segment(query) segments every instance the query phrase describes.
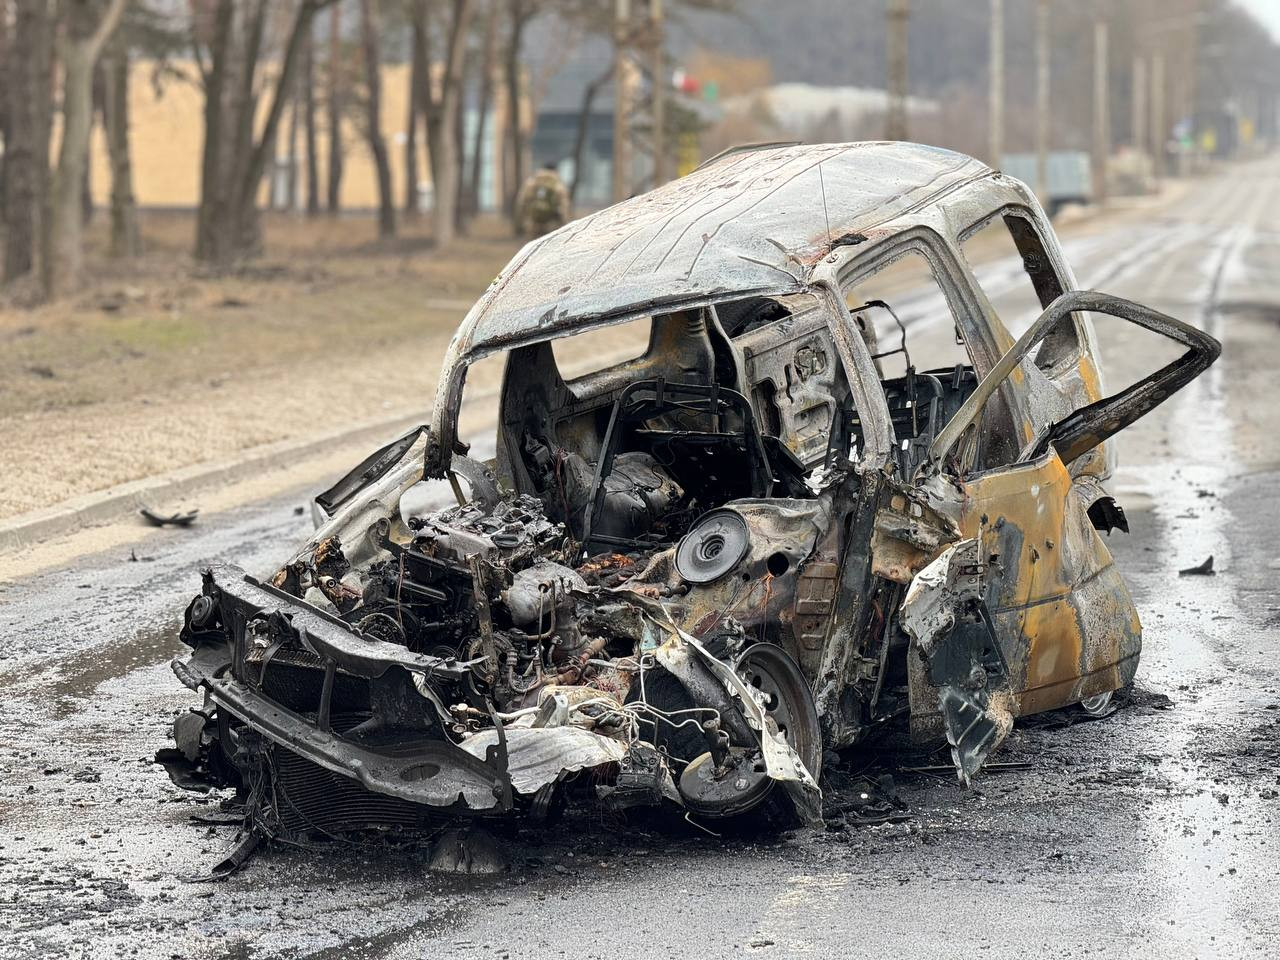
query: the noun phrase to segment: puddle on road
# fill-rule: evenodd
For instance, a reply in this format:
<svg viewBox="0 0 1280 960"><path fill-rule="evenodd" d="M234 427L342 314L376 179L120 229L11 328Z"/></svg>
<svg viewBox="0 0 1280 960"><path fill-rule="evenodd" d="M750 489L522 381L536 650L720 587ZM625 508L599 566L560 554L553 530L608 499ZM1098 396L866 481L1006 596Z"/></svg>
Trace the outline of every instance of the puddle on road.
<svg viewBox="0 0 1280 960"><path fill-rule="evenodd" d="M185 649L178 639L179 622L174 619L138 632L130 639L88 648L60 659L56 667L34 670L26 679L39 686L52 705L54 716L61 719L80 709L84 700L89 699L103 682L120 678L136 670L164 662Z"/></svg>

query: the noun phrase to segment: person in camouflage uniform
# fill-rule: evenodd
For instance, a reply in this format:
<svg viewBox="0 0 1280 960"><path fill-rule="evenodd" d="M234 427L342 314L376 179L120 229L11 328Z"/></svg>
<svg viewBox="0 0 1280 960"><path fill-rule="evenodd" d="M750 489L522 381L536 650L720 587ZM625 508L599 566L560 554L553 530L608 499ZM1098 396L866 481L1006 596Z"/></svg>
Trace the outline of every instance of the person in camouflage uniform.
<svg viewBox="0 0 1280 960"><path fill-rule="evenodd" d="M520 188L515 205L517 235L538 237L561 226L569 220L570 209L569 194L554 165L548 164L530 176Z"/></svg>

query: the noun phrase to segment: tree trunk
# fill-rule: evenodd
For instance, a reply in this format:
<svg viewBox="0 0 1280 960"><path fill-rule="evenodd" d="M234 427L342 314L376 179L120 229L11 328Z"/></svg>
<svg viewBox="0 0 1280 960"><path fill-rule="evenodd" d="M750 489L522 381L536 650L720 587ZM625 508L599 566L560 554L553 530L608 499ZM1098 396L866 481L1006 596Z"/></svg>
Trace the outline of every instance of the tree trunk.
<svg viewBox="0 0 1280 960"><path fill-rule="evenodd" d="M319 160L316 128L315 75L315 60L314 27L307 31L303 53L302 80L304 111L304 132L307 168L307 189L306 209L308 216L316 216L320 210Z"/></svg>
<svg viewBox="0 0 1280 960"><path fill-rule="evenodd" d="M104 66L105 87L104 124L112 177L111 198L111 231L110 252L113 257L138 257L142 251L137 207L133 188L128 110L130 53L126 44L116 43Z"/></svg>
<svg viewBox="0 0 1280 960"><path fill-rule="evenodd" d="M505 167L510 176L504 179L504 206L509 217L514 220L516 196L525 179L523 131L520 123L521 87L521 52L524 30L527 19L526 0L511 0L511 30L507 48L505 70L506 90L507 134L504 145L509 159Z"/></svg>
<svg viewBox="0 0 1280 960"><path fill-rule="evenodd" d="M433 174L433 233L437 246L449 245L455 239L457 189L460 167L455 130L460 103L462 65L471 10L470 0L453 0L453 14L450 26L438 106L428 118L428 134Z"/></svg>
<svg viewBox="0 0 1280 960"><path fill-rule="evenodd" d="M0 0L0 81L7 85L9 81L9 75L5 65L11 63L8 30L10 7L9 0ZM0 142L10 143L12 137L10 125L10 109L9 96L0 91ZM0 236L4 235L2 225L7 223L5 208L7 196L7 161L4 154L0 152ZM0 260L0 280L3 280L3 266Z"/></svg>
<svg viewBox="0 0 1280 960"><path fill-rule="evenodd" d="M419 117L423 108L421 91L426 67L423 50L420 45L411 41L410 59L409 88L407 92L408 111L406 122L404 198L403 207L406 216L413 217L418 213L419 167L418 152L418 135Z"/></svg>
<svg viewBox="0 0 1280 960"><path fill-rule="evenodd" d="M228 179L220 161L223 150L224 102L226 95L226 79L234 11L234 0L218 0L214 15L213 30L210 45L209 69L204 78L204 138L202 150L201 189L197 216L196 259L207 262L215 258L219 245L217 241L217 211L228 202L227 189Z"/></svg>
<svg viewBox="0 0 1280 960"><path fill-rule="evenodd" d="M29 273L37 266L38 254L42 249L46 215L45 204L48 174L50 112L50 69L52 34L45 3L38 0L24 0L17 5L11 44L11 55L5 64L3 88L8 97L8 133L6 141L5 216L6 237L3 279L8 282Z"/></svg>
<svg viewBox="0 0 1280 960"><path fill-rule="evenodd" d="M435 191L438 179L437 164L439 157L435 148L440 106L435 89L433 63L430 47L430 26L428 22L428 0L411 0L409 8L410 14L412 56L422 64L418 82L417 99L420 111L424 145L426 149L428 170L431 182L433 211L435 204Z"/></svg>
<svg viewBox="0 0 1280 960"><path fill-rule="evenodd" d="M480 210L480 197L486 127L494 94L494 75L496 70L499 11L499 4L494 0L490 0L487 14L476 125L473 134L470 170L467 183L467 212L474 217Z"/></svg>
<svg viewBox="0 0 1280 960"><path fill-rule="evenodd" d="M286 209L291 213L298 211L299 165L298 161L297 138L302 97L300 86L301 79L296 79L290 99L289 112L290 119L286 139L286 154L288 167L286 178Z"/></svg>
<svg viewBox="0 0 1280 960"><path fill-rule="evenodd" d="M244 42L232 49L238 59L239 83L232 93L234 137L231 156L224 155L222 164L230 179L228 187L229 204L220 211L219 248L212 260L224 265L237 257L257 255L260 251L260 227L257 208L257 192L261 177L254 181L251 196L245 197L243 193L248 176L255 144L255 125L258 107L257 75L266 27L268 0L249 0L244 18ZM274 140L274 128L264 134L264 142Z"/></svg>
<svg viewBox="0 0 1280 960"><path fill-rule="evenodd" d="M54 177L51 254L43 265L44 293L50 297L66 292L80 283L83 272L83 194L93 112L92 94L94 67L105 42L115 30L127 0L113 0L100 19L94 16L94 8L85 0L70 4L61 56L63 71L63 125L57 170Z"/></svg>
<svg viewBox="0 0 1280 960"><path fill-rule="evenodd" d="M330 215L335 215L340 211L341 201L340 196L343 167L342 116L343 112L341 26L340 3L334 3L330 10L330 42L328 69L328 90L327 107L329 134L327 196L327 209Z"/></svg>
<svg viewBox="0 0 1280 960"><path fill-rule="evenodd" d="M235 51L242 61L239 87L235 92L230 115L214 104L221 101L229 52L230 12L225 13L228 28L223 37L224 6L229 9L233 0L220 0L212 63L206 86L206 120L213 109L223 114L222 123L206 129L206 164L212 155L213 175L202 183L201 215L202 221L197 247L197 258L223 268L238 259L258 253L261 248L261 228L257 194L270 157L274 151L282 115L291 96L304 41L321 0L301 0L289 32L262 131L255 139L254 130L257 102L254 92L254 69L262 44L266 7L265 0L261 0L245 20L245 42ZM218 146L227 133L235 133L235 147L229 154Z"/></svg>
<svg viewBox="0 0 1280 960"><path fill-rule="evenodd" d="M102 62L108 54L102 52L94 66L92 76L90 118L90 136L87 143L81 197L82 225L87 228L91 224L95 211L92 192L92 161L93 143L92 132L95 123L102 121L105 134L106 124L106 80Z"/></svg>
<svg viewBox="0 0 1280 960"><path fill-rule="evenodd" d="M361 0L361 20L367 91L366 135L375 163L379 200L379 236L384 238L395 236L395 206L387 147L381 128L381 91L380 18L377 0Z"/></svg>
<svg viewBox="0 0 1280 960"><path fill-rule="evenodd" d="M452 131L457 168L455 179L455 193L454 210L455 228L458 234L466 235L469 218L467 209L466 178L464 174L466 163L465 111L466 95L470 77L474 71L474 58L468 50L464 53L462 69L459 78L458 107L454 112Z"/></svg>

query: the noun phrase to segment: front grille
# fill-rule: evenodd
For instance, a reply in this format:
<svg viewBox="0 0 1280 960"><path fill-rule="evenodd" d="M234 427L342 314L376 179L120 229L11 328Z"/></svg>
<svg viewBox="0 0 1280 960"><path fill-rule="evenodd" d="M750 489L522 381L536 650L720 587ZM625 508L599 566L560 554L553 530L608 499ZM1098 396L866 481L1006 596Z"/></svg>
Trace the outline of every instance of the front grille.
<svg viewBox="0 0 1280 960"><path fill-rule="evenodd" d="M273 654L271 660L272 664L286 664L302 667L309 667L319 670L323 670L324 666L322 659L310 651L300 647L282 645ZM244 658L246 664L259 664L265 659L265 655L268 648L256 644L249 646Z"/></svg>
<svg viewBox="0 0 1280 960"><path fill-rule="evenodd" d="M332 772L284 748L277 746L273 748L273 764L275 772L277 812L281 829L287 834L340 833L378 828L424 829L439 824L443 819L433 808L369 791L355 780Z"/></svg>
<svg viewBox="0 0 1280 960"><path fill-rule="evenodd" d="M274 660L267 665L260 689L267 697L290 710L305 714L314 714L318 711L323 683L323 671ZM369 681L340 672L335 677L331 714L355 711L367 711L369 707ZM250 676L256 680L256 666L251 669Z"/></svg>

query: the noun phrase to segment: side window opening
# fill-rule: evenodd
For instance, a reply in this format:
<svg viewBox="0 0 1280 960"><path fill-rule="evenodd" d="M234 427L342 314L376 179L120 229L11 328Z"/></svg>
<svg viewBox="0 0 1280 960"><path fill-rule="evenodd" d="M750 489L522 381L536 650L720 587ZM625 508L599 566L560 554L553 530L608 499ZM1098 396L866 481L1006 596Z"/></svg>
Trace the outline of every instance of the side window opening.
<svg viewBox="0 0 1280 960"><path fill-rule="evenodd" d="M978 379L960 320L955 314L929 259L919 249L912 249L847 290L845 299L877 365L897 440L896 454L901 475L910 475L920 465L937 433L948 423L975 388ZM987 405L977 430L972 432L956 466L963 472L986 469L1015 461L1021 444L1004 397L998 393ZM852 430L857 439L862 435L857 423Z"/></svg>
<svg viewBox="0 0 1280 960"><path fill-rule="evenodd" d="M1063 291L1062 282L1049 257L1033 222L1022 213L1004 212L970 228L962 235L961 249L980 286L1005 327L1016 339ZM1034 364L1046 373L1061 364L1078 359L1081 347L1077 325L1073 316L1068 316L1050 332L1035 353Z"/></svg>
<svg viewBox="0 0 1280 960"><path fill-rule="evenodd" d="M550 341L556 367L562 379L569 381L631 361L639 360L648 354L651 345L653 322L650 317L642 317L615 325L586 331L576 335Z"/></svg>

